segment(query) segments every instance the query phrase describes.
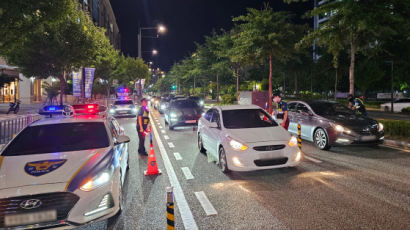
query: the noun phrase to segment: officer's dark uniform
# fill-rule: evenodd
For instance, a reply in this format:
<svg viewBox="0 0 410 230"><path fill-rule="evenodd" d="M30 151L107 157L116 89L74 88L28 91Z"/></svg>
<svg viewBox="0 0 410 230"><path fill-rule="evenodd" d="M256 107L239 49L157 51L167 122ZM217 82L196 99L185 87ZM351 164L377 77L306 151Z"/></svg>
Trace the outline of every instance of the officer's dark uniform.
<svg viewBox="0 0 410 230"><path fill-rule="evenodd" d="M351 98L349 101L351 102L353 107L354 107L358 114L360 114L364 116L367 116L368 115L365 107L363 101L359 98Z"/></svg>
<svg viewBox="0 0 410 230"><path fill-rule="evenodd" d="M281 119L282 120L284 119L284 115L285 111L288 111L288 108L287 103L281 100L278 104L278 107L275 113L277 119ZM286 122L285 120L285 124L284 128L287 130L289 126L289 118L288 116Z"/></svg>
<svg viewBox="0 0 410 230"><path fill-rule="evenodd" d="M141 106L138 112L137 117L137 129L139 140L139 144L138 153L140 154L147 155L147 153L145 149L145 135L144 131L146 130L149 123L149 112L147 108L143 106ZM143 132L141 132L141 130L139 122L140 116L142 120L142 128Z"/></svg>

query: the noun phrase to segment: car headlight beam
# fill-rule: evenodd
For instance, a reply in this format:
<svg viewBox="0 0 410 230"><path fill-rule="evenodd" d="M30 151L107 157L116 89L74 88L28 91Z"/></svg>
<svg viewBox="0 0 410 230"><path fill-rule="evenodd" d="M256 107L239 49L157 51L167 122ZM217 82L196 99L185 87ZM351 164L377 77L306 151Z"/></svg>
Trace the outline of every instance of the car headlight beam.
<svg viewBox="0 0 410 230"><path fill-rule="evenodd" d="M237 151L244 151L249 148L248 147L248 146L244 145L246 144L243 144L236 140L232 139L229 142L229 143L232 148L233 149Z"/></svg>
<svg viewBox="0 0 410 230"><path fill-rule="evenodd" d="M85 182L80 188L81 190L86 191L91 191L109 182L111 177L111 173L106 171L103 172L99 174L95 177Z"/></svg>
<svg viewBox="0 0 410 230"><path fill-rule="evenodd" d="M291 148L292 147L297 146L298 142L297 138L294 136L292 136L289 141L288 144Z"/></svg>

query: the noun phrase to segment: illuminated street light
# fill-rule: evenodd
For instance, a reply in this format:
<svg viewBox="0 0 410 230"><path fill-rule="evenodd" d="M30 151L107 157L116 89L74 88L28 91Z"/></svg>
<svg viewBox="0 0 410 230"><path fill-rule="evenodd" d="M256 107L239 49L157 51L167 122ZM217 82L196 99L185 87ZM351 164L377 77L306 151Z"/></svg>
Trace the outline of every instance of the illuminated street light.
<svg viewBox="0 0 410 230"><path fill-rule="evenodd" d="M158 25L158 33L162 33L161 34L166 32L166 27L162 25Z"/></svg>
<svg viewBox="0 0 410 230"><path fill-rule="evenodd" d="M152 52L153 55L157 55L158 53L158 52L155 48Z"/></svg>

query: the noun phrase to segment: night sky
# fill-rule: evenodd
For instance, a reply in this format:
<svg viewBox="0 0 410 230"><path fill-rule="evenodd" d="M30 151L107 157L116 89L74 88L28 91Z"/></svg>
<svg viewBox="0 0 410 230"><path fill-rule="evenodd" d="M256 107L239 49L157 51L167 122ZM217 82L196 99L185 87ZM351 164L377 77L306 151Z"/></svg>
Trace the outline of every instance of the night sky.
<svg viewBox="0 0 410 230"><path fill-rule="evenodd" d="M254 8L261 9L266 1L260 0L110 0L114 11L122 38L122 51L125 55L137 57L137 40L138 26L147 27L155 26L160 23L164 24L167 28L167 33L163 35L158 39L142 39L142 45L143 57L146 62L153 61L155 67L167 70L176 62L187 56L196 49L194 42L202 43L204 35L209 35L213 29L218 30L221 28L228 30L232 27L232 17L246 13L246 8ZM296 18L300 18L307 10L312 8L313 2L302 3L287 5L281 0L270 0L270 6L275 10L284 10L293 12ZM143 31L143 36L156 36L156 31ZM158 50L159 54L153 57L150 51L154 48ZM312 24L310 19L304 22ZM296 19L297 22L303 22L299 19Z"/></svg>

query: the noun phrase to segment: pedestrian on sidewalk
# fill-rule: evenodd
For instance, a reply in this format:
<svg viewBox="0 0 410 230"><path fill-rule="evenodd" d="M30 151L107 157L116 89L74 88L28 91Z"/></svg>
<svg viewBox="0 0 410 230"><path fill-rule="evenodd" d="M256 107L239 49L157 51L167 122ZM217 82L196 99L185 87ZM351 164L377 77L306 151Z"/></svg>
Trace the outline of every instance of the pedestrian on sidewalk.
<svg viewBox="0 0 410 230"><path fill-rule="evenodd" d="M279 121L281 120L282 121L280 124L281 126L287 130L288 130L289 125L288 108L287 103L282 100L280 92L275 92L273 95L273 102L276 103L277 103L278 107L277 108L274 112L275 117L276 115L276 120Z"/></svg>
<svg viewBox="0 0 410 230"><path fill-rule="evenodd" d="M147 101L144 97L142 100L141 98L141 106L137 114L137 122L136 126L138 134L139 140L139 144L138 153L141 155L148 155L145 148L145 137L146 135L149 131L148 127L149 125L149 116L148 103Z"/></svg>

